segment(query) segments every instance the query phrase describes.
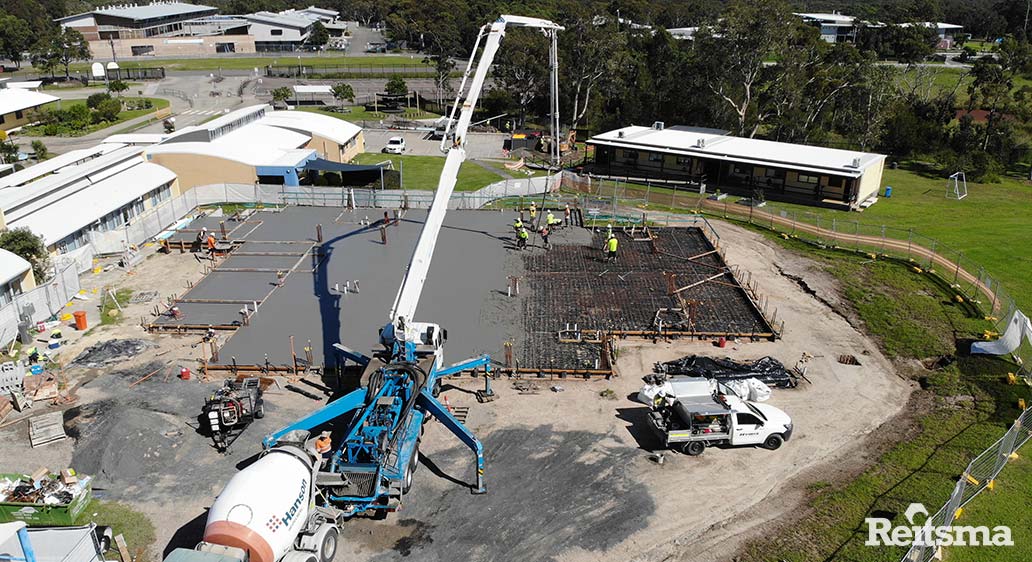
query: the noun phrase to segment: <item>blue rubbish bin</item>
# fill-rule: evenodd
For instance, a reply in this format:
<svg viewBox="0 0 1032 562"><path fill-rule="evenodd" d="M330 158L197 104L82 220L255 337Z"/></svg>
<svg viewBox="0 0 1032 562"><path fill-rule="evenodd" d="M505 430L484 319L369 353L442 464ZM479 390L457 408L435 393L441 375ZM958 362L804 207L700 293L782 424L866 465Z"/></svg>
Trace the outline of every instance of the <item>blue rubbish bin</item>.
<svg viewBox="0 0 1032 562"><path fill-rule="evenodd" d="M887 198L890 198L892 194L892 187L890 186L886 186L885 189L885 195L883 195Z"/></svg>

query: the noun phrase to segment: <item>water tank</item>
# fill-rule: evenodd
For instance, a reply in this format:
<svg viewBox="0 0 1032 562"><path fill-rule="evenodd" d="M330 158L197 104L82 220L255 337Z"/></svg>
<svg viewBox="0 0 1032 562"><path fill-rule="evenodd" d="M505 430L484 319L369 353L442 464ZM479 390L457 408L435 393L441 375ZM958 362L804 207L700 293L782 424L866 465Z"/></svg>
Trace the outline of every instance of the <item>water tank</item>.
<svg viewBox="0 0 1032 562"><path fill-rule="evenodd" d="M252 464L234 475L216 499L209 512L203 540L209 543L240 548L250 552L250 562L275 562L291 549L308 516L312 495L312 460L308 454L296 447L280 447L272 450Z"/></svg>

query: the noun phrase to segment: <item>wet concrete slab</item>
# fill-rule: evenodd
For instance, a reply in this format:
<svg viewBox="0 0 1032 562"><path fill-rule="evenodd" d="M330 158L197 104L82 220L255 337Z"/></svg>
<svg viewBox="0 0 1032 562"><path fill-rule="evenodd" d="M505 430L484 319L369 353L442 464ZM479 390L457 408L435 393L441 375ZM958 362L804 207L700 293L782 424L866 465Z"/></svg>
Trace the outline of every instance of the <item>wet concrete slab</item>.
<svg viewBox="0 0 1032 562"><path fill-rule="evenodd" d="M296 271L261 305L250 326L241 328L226 344L219 355L225 361L234 356L240 364L258 364L268 353L270 363L281 365L293 363L288 340L293 334L297 349L310 344L316 364L336 365L332 344L338 342L361 351L370 351L378 347L378 330L388 322L388 314L427 213L411 210L400 223L387 228L388 244L381 243L380 229L347 222L354 214L337 222L331 220L341 213L339 209L293 208L288 216L303 224L312 224L329 217L323 227L324 238L320 266L310 271ZM505 301L509 223L499 212L450 212L440 235L429 274L415 320L438 323L449 332L445 361L450 363L484 352L500 357L505 341L516 324L515 301ZM359 293L342 294L333 288L358 280ZM365 221L364 211L357 221Z"/></svg>

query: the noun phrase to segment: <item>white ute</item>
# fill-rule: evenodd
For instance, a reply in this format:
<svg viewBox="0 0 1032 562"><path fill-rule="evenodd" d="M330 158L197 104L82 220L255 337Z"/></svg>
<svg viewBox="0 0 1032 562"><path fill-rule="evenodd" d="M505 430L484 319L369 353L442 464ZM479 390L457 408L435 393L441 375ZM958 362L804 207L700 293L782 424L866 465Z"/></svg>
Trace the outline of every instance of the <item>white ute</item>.
<svg viewBox="0 0 1032 562"><path fill-rule="evenodd" d="M384 149L384 152L390 154L403 154L406 149L406 144L404 138L397 136L388 139L388 141Z"/></svg>
<svg viewBox="0 0 1032 562"><path fill-rule="evenodd" d="M648 423L667 447L675 449L691 456L701 455L706 447L715 445L752 446L760 445L771 450L776 450L791 437L793 430L791 418L783 411L770 405L753 403L730 395L715 394L708 396L660 397L648 414Z"/></svg>

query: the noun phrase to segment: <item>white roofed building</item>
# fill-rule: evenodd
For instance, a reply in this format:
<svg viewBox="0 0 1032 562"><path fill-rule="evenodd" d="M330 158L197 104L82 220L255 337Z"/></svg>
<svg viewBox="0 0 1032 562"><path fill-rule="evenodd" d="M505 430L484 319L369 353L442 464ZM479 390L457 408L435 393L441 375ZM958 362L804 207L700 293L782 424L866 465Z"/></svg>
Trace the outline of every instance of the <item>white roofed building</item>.
<svg viewBox="0 0 1032 562"><path fill-rule="evenodd" d="M722 131L681 126L667 127L658 122L653 127L629 126L592 137L586 142L594 147L594 159L586 170L594 174L645 181L652 180L694 188L704 184L709 191L717 189L748 196L760 188L767 199L831 207L857 209L861 203L877 195L881 183L885 155L731 136Z"/></svg>
<svg viewBox="0 0 1032 562"><path fill-rule="evenodd" d="M13 297L36 287L36 283L30 262L19 256L5 249L0 249L0 306L6 305L12 301Z"/></svg>
<svg viewBox="0 0 1032 562"><path fill-rule="evenodd" d="M0 130L9 132L33 123L34 111L45 105L58 100L60 98L28 89L8 86L5 82L0 82Z"/></svg>
<svg viewBox="0 0 1032 562"><path fill-rule="evenodd" d="M250 22L250 33L254 38L256 50L260 52L267 51L294 51L299 49L309 37L316 20L294 13L255 12L257 13L240 16Z"/></svg>

